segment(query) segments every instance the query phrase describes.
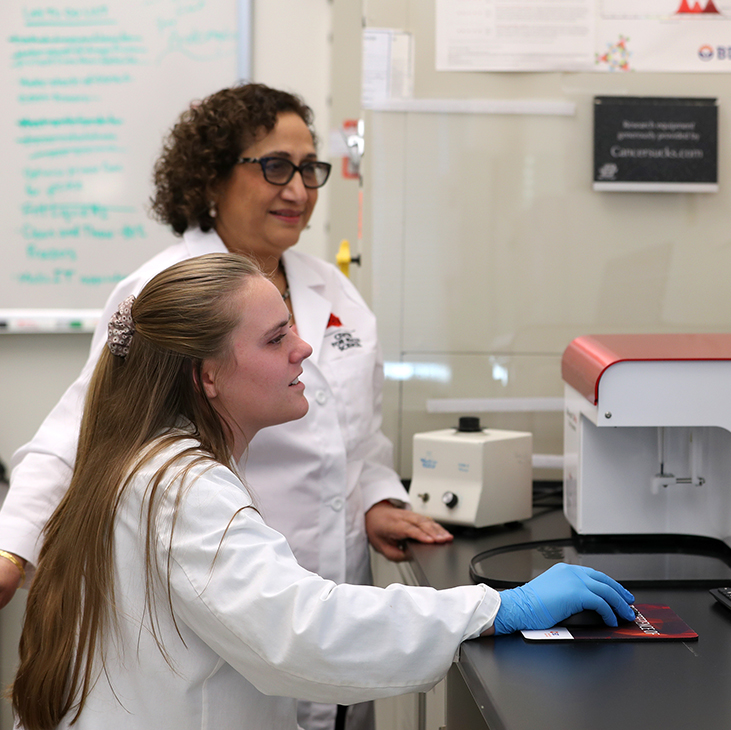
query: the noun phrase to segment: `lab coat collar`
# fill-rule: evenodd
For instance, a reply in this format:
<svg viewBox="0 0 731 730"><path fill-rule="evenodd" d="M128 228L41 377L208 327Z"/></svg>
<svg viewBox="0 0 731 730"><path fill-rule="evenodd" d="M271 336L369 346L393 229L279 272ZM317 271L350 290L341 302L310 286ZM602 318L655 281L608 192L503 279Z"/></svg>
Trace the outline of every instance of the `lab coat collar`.
<svg viewBox="0 0 731 730"><path fill-rule="evenodd" d="M203 232L197 228L187 230L184 234L183 239L186 246L192 257L200 256L211 253L228 253L228 249L214 229L207 232Z"/></svg>
<svg viewBox="0 0 731 730"><path fill-rule="evenodd" d="M331 302L325 296L326 282L322 275L309 264L307 256L291 250L283 252L282 261L288 279L298 335L314 348L310 360L318 362L323 340L323 334L327 327L332 308ZM210 253L227 253L227 248L214 229L204 233L198 228L185 231L184 242L191 256L198 256Z"/></svg>
<svg viewBox="0 0 731 730"><path fill-rule="evenodd" d="M313 350L311 357L312 362L318 362L323 340L323 334L327 327L333 305L325 296L326 283L322 275L309 264L307 257L295 251L288 250L283 253L282 262L287 275L296 326L298 335L312 346Z"/></svg>

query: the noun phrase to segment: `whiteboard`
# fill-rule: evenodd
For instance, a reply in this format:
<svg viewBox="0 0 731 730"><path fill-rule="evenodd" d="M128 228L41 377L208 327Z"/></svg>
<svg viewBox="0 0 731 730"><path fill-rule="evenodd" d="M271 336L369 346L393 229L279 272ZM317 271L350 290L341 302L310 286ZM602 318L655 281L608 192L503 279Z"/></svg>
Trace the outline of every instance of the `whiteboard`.
<svg viewBox="0 0 731 730"><path fill-rule="evenodd" d="M79 0L56 4L15 0L1 4L0 19L3 28L0 85L3 91L3 113L0 119L0 158L4 162L0 204L0 309L85 309L102 307L113 286L156 252L175 240L171 232L148 216L152 168L167 130L191 101L236 82L238 45L236 0L110 0L106 2Z"/></svg>

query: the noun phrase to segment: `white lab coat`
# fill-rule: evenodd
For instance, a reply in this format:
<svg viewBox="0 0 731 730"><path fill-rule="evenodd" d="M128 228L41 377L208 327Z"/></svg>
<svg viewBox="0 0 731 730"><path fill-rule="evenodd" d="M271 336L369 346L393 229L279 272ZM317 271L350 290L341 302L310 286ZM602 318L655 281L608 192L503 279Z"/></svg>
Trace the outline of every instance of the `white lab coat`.
<svg viewBox="0 0 731 730"><path fill-rule="evenodd" d="M283 255L298 332L313 348L313 355L304 362L302 379L310 406L305 418L260 431L240 466L267 523L285 535L298 561L305 568L337 583L370 583L370 571L364 515L371 506L384 499L408 504L408 497L392 467L391 445L380 430L381 414L382 363L377 338L375 318L351 283L334 266L294 250ZM178 261L226 249L217 233L192 230L178 243L161 252L120 283L109 298L93 339L89 358L81 374L41 426L35 437L12 457L11 488L0 515L0 547L37 562L41 530L70 482L85 391L98 356L106 341L107 323L121 300L138 292L154 275ZM310 730L332 729L335 708L312 708L301 713L301 722Z"/></svg>
<svg viewBox="0 0 731 730"><path fill-rule="evenodd" d="M477 636L492 623L500 603L497 592L481 584L442 591L395 585L387 589L335 584L299 567L284 538L251 509L249 494L233 472L221 465L199 464L190 470L172 541L171 581L176 627L167 604L164 575L155 588L159 634L172 662L170 668L151 637L149 617L145 615L144 520L140 518L149 481L161 463L193 442L190 438L158 455L134 478L122 503L115 527L115 585L120 632L104 642L109 683L103 674L94 686L75 730L173 728L180 730L272 729L293 730L297 727L295 697L344 704L428 689L445 675L462 641ZM172 512L178 484L162 500L158 520L159 539L154 543L162 570L166 569Z"/></svg>

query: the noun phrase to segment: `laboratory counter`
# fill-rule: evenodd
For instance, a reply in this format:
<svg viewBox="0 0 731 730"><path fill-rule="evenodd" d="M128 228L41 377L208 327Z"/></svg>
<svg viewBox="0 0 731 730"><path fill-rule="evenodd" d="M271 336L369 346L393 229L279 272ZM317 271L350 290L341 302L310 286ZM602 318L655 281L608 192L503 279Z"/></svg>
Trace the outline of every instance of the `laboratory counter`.
<svg viewBox="0 0 731 730"><path fill-rule="evenodd" d="M535 730L560 728L564 730L621 730L656 728L671 730L705 727L731 728L731 611L719 605L705 588L652 588L632 588L637 603L668 604L700 637L696 642L527 643L520 634L479 639L463 643L460 656L447 679L447 730ZM570 528L560 510L541 512L522 524L469 531L457 529L454 543L444 546L410 544L410 566L417 584L441 589L471 582L469 562L476 553L518 543L570 537Z"/></svg>

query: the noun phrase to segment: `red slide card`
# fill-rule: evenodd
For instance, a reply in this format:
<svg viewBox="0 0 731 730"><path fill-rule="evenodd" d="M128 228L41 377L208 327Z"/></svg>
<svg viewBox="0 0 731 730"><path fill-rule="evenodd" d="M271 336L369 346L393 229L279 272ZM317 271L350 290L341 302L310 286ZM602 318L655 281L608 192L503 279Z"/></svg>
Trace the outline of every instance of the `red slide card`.
<svg viewBox="0 0 731 730"><path fill-rule="evenodd" d="M563 627L559 625L546 630L530 630L521 632L526 641L693 641L698 639L698 635L666 605L636 604L634 608L636 616L634 622L621 622L617 628L604 625Z"/></svg>

